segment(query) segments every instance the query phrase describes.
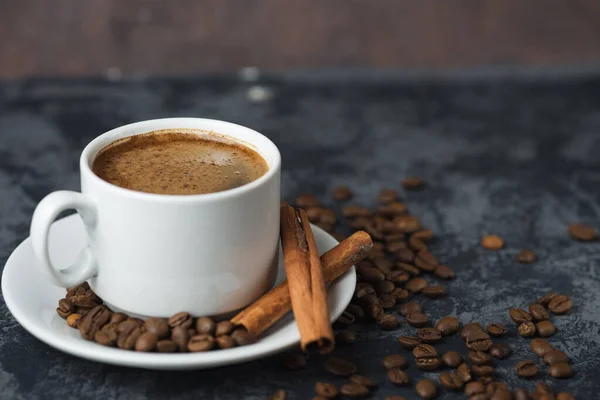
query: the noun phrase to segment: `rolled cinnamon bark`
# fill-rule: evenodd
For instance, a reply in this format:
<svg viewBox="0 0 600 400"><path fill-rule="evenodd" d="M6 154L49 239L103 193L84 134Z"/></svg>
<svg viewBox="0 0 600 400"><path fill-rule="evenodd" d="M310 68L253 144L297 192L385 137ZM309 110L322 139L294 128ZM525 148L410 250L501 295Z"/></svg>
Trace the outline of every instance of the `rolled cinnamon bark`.
<svg viewBox="0 0 600 400"><path fill-rule="evenodd" d="M291 310L291 301L288 282L286 281L272 289L248 306L231 320L235 324L245 327L248 331L259 335L280 319ZM372 249L373 244L369 235L363 231L358 231L335 247L323 254L320 258L323 269L323 274L326 284L329 284L342 275L352 266L364 259Z"/></svg>

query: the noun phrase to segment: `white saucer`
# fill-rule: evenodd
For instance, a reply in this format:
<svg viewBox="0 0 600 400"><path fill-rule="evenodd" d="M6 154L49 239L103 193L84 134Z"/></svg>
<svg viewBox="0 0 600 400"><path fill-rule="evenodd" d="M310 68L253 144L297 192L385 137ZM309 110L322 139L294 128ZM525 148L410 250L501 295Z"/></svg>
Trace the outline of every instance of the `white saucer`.
<svg viewBox="0 0 600 400"><path fill-rule="evenodd" d="M260 340L252 345L203 353L185 353L173 354L141 353L105 347L81 338L78 331L67 326L65 320L57 316L56 309L58 300L64 296L65 289L55 286L48 281L37 266L29 237L14 250L4 269L2 279L2 291L6 304L15 318L23 327L40 340L57 349L76 356L105 363L140 368L174 370L207 368L239 363L268 356L282 351L299 343L299 335L296 324L291 313L263 334ZM50 233L50 251L52 260L59 265L69 265L84 246L84 231L82 223L76 214L57 221L53 224ZM354 267L329 287L328 302L332 321L339 317L351 300L355 287L356 277ZM312 226L320 252L327 251L339 242L318 227ZM285 271L280 257L277 284L285 279Z"/></svg>

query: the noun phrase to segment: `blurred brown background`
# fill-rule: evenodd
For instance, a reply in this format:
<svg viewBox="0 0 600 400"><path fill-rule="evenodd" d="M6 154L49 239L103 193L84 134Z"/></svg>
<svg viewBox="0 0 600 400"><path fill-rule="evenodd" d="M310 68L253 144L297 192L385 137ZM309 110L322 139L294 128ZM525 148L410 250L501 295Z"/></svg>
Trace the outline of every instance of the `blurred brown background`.
<svg viewBox="0 0 600 400"><path fill-rule="evenodd" d="M600 0L205 0L0 0L0 79L40 76L73 76L114 74L123 75L173 75L231 71L247 65L273 71L325 67L369 67L434 69L506 65L537 66L600 65Z"/></svg>

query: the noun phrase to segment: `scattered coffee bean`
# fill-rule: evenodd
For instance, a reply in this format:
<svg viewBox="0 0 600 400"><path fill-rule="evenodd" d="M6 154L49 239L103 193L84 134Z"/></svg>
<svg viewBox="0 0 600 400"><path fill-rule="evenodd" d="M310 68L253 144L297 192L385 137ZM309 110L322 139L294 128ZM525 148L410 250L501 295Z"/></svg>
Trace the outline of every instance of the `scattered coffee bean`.
<svg viewBox="0 0 600 400"><path fill-rule="evenodd" d="M375 294L375 291L373 287L370 283L364 282L358 282L355 289L355 297L359 299L367 295Z"/></svg>
<svg viewBox="0 0 600 400"><path fill-rule="evenodd" d="M227 335L219 335L221 336L217 336L215 340L216 340L217 347L221 349L227 349L232 348L236 346L236 342L235 341L231 336Z"/></svg>
<svg viewBox="0 0 600 400"><path fill-rule="evenodd" d="M467 356L468 360L474 365L483 365L492 363L492 360L489 354L479 351L469 351L468 355ZM490 352L491 354L491 350L490 348Z"/></svg>
<svg viewBox="0 0 600 400"><path fill-rule="evenodd" d="M305 210L311 208L317 207L321 204L320 203L318 199L315 195L311 194L304 194L297 196L295 202L297 207L299 207L305 209Z"/></svg>
<svg viewBox="0 0 600 400"><path fill-rule="evenodd" d="M393 189L385 188L380 191L380 192L378 196L378 200L379 202L384 204L391 203L397 200L398 196L398 192Z"/></svg>
<svg viewBox="0 0 600 400"><path fill-rule="evenodd" d="M390 314L382 314L377 320L377 324L381 330L393 330L399 327L400 323L396 317L394 315Z"/></svg>
<svg viewBox="0 0 600 400"><path fill-rule="evenodd" d="M437 266L436 267L433 273L437 278L445 280L449 280L454 279L455 275L454 271L449 267L441 264Z"/></svg>
<svg viewBox="0 0 600 400"><path fill-rule="evenodd" d="M595 241L598 237L597 233L595 229L589 226L582 224L577 223L569 224L568 234L574 239L580 241Z"/></svg>
<svg viewBox="0 0 600 400"><path fill-rule="evenodd" d="M535 262L537 258L535 254L532 250L521 250L516 256L516 261L523 264L530 264Z"/></svg>
<svg viewBox="0 0 600 400"><path fill-rule="evenodd" d="M360 319L364 318L365 314L364 311L359 305L355 304L349 304L347 307L345 312L349 313L355 317L355 319Z"/></svg>
<svg viewBox="0 0 600 400"><path fill-rule="evenodd" d="M174 328L178 326L180 326L187 329L188 328L192 326L192 319L189 313L185 312L179 312L170 317L168 321L169 326L173 329Z"/></svg>
<svg viewBox="0 0 600 400"><path fill-rule="evenodd" d="M406 336L402 336L397 339L401 347L408 350L413 350L417 345L421 344L421 343L420 339L416 337Z"/></svg>
<svg viewBox="0 0 600 400"><path fill-rule="evenodd" d="M157 335L151 332L146 332L141 334L137 340L135 344L135 351L146 352L153 351L155 348L158 341Z"/></svg>
<svg viewBox="0 0 600 400"><path fill-rule="evenodd" d="M387 356L383 358L382 362L382 366L386 369L398 368L403 370L408 368L409 364L406 358L399 354L393 354Z"/></svg>
<svg viewBox="0 0 600 400"><path fill-rule="evenodd" d="M424 278L417 277L410 280L406 283L405 288L412 293L418 293L429 284L427 282Z"/></svg>
<svg viewBox="0 0 600 400"><path fill-rule="evenodd" d="M556 400L575 400L575 397L573 396L569 393L565 392L561 392L556 396Z"/></svg>
<svg viewBox="0 0 600 400"><path fill-rule="evenodd" d="M486 249L491 250L499 250L503 248L504 244L503 239L496 235L487 235L482 238L481 242L481 246Z"/></svg>
<svg viewBox="0 0 600 400"><path fill-rule="evenodd" d="M444 287L439 285L436 285L432 286L427 286L421 290L421 294L422 294L427 297L433 299L439 298L444 296L446 292Z"/></svg>
<svg viewBox="0 0 600 400"><path fill-rule="evenodd" d="M398 368L392 368L388 369L387 374L388 380L392 383L396 385L406 385L410 383L410 378L407 373L405 373L402 369Z"/></svg>
<svg viewBox="0 0 600 400"><path fill-rule="evenodd" d="M405 271L395 270L396 271L392 271L386 275L386 279L387 279L393 282L397 285L399 284L403 284L409 280L410 279L410 275L406 272ZM394 296L395 296L394 291L399 291L397 290L405 291L409 297L410 293L404 289L398 287L393 291L390 293Z"/></svg>
<svg viewBox="0 0 600 400"><path fill-rule="evenodd" d="M491 323L486 326L487 333L488 332L491 336L498 337L502 336L507 333L507 329L506 328L503 324L497 323Z"/></svg>
<svg viewBox="0 0 600 400"><path fill-rule="evenodd" d="M568 363L570 362L569 358L567 354L559 350L553 350L546 352L543 357L543 360L545 364L549 365L560 362Z"/></svg>
<svg viewBox="0 0 600 400"><path fill-rule="evenodd" d="M208 334L199 334L190 338L187 347L189 352L203 352L211 350L215 345L215 341L214 337Z"/></svg>
<svg viewBox="0 0 600 400"><path fill-rule="evenodd" d="M433 231L430 229L424 229L411 234L411 238L417 239L424 242L428 242L432 240L434 236Z"/></svg>
<svg viewBox="0 0 600 400"><path fill-rule="evenodd" d="M475 331L469 333L465 341L468 349L475 351L488 351L492 345L492 342L489 335L482 330L480 331L475 330Z"/></svg>
<svg viewBox="0 0 600 400"><path fill-rule="evenodd" d="M504 359L510 356L512 353L510 346L504 343L496 343L491 346L489 350L489 354L493 357L497 359Z"/></svg>
<svg viewBox="0 0 600 400"><path fill-rule="evenodd" d="M403 271L406 272L412 276L415 277L415 276L419 276L421 274L421 270L410 264L404 263L398 263L395 265Z"/></svg>
<svg viewBox="0 0 600 400"><path fill-rule="evenodd" d="M404 302L408 300L410 296L410 292L404 289L400 288L395 288L390 294L394 299L395 303L397 303Z"/></svg>
<svg viewBox="0 0 600 400"><path fill-rule="evenodd" d="M406 317L409 314L417 312L422 312L421 306L417 303L413 301L412 301L401 304L398 309L398 313L401 315Z"/></svg>
<svg viewBox="0 0 600 400"><path fill-rule="evenodd" d="M519 325L525 321L531 321L532 317L529 313L522 309L518 308L510 308L509 311L509 315L514 322Z"/></svg>
<svg viewBox="0 0 600 400"><path fill-rule="evenodd" d="M536 330L539 336L543 337L547 337L551 336L556 332L556 328L554 324L550 321L549 320L546 320L536 323Z"/></svg>
<svg viewBox="0 0 600 400"><path fill-rule="evenodd" d="M468 335L473 332L483 332L483 328L481 324L477 322L473 322L466 325L461 332L460 335L463 340L466 340Z"/></svg>
<svg viewBox="0 0 600 400"><path fill-rule="evenodd" d="M190 335L189 334L188 329L182 326L175 326L171 332L171 340L176 343L180 352L187 352L187 344L189 340Z"/></svg>
<svg viewBox="0 0 600 400"><path fill-rule="evenodd" d="M356 319L354 315L346 311L345 310L335 322L339 324L350 325L354 323Z"/></svg>
<svg viewBox="0 0 600 400"><path fill-rule="evenodd" d="M535 324L531 321L525 320L527 321L522 322L518 327L518 332L520 336L525 337L529 337L534 336L536 332L536 328Z"/></svg>
<svg viewBox="0 0 600 400"><path fill-rule="evenodd" d="M342 215L347 218L365 217L369 217L373 214L370 210L363 208L358 205L347 205L349 206L345 206L342 210Z"/></svg>
<svg viewBox="0 0 600 400"><path fill-rule="evenodd" d="M352 198L353 194L351 190L346 186L338 186L333 190L332 199L336 201L346 201Z"/></svg>
<svg viewBox="0 0 600 400"><path fill-rule="evenodd" d="M573 376L573 371L571 367L568 363L564 362L557 362L549 365L548 371L549 375L555 378L568 378Z"/></svg>
<svg viewBox="0 0 600 400"><path fill-rule="evenodd" d="M72 328L77 328L78 326L78 324L82 316L78 313L73 313L69 315L66 320L68 326Z"/></svg>
<svg viewBox="0 0 600 400"><path fill-rule="evenodd" d="M539 304L531 304L529 307L529 312L534 320L537 321L548 320L550 317L547 311L543 305Z"/></svg>
<svg viewBox="0 0 600 400"><path fill-rule="evenodd" d="M372 285L375 290L377 294L389 293L393 291L395 288L395 286L393 282L386 280L378 282L373 282Z"/></svg>
<svg viewBox="0 0 600 400"><path fill-rule="evenodd" d="M548 306L549 310L554 314L559 315L565 314L571 310L573 303L570 297L566 295L556 295L550 302Z"/></svg>
<svg viewBox="0 0 600 400"><path fill-rule="evenodd" d="M328 399L332 399L337 397L339 393L339 392L335 385L325 382L317 382L315 386L315 390L318 395Z"/></svg>
<svg viewBox="0 0 600 400"><path fill-rule="evenodd" d="M414 348L412 352L415 358L415 363L418 368L423 370L430 371L436 370L440 368L442 364L437 352L433 346L426 344L419 344Z"/></svg>
<svg viewBox="0 0 600 400"><path fill-rule="evenodd" d="M537 382L536 384L535 393L540 395L543 394L554 396L554 393L552 388L548 385L542 382Z"/></svg>
<svg viewBox="0 0 600 400"><path fill-rule="evenodd" d="M436 325L436 328L440 331L443 336L451 335L457 332L460 328L460 323L456 317L450 316L446 316L440 319Z"/></svg>
<svg viewBox="0 0 600 400"><path fill-rule="evenodd" d="M278 389L274 394L270 396L269 400L285 400L287 399L287 395L285 391L282 389Z"/></svg>
<svg viewBox="0 0 600 400"><path fill-rule="evenodd" d="M360 303L364 311L375 320L378 320L383 314L383 309L380 304L379 299L376 294L371 294L363 296L359 299L359 303Z"/></svg>
<svg viewBox="0 0 600 400"><path fill-rule="evenodd" d="M458 367L462 362L462 358L460 354L458 352L454 351L449 351L445 353L444 353L441 358L443 362L447 367L454 368Z"/></svg>
<svg viewBox="0 0 600 400"><path fill-rule="evenodd" d="M472 377L471 375L471 371L467 363L463 363L458 366L458 367L456 371L457 375L461 381L465 383L471 381Z"/></svg>
<svg viewBox="0 0 600 400"><path fill-rule="evenodd" d="M324 364L326 370L331 373L338 376L347 377L351 376L357 372L357 368L355 364L347 360L337 357L329 357Z"/></svg>
<svg viewBox="0 0 600 400"><path fill-rule="evenodd" d="M363 385L371 389L377 387L377 383L371 379L365 376L357 374L353 374L355 375L350 376L349 380L353 383L355 383Z"/></svg>
<svg viewBox="0 0 600 400"><path fill-rule="evenodd" d="M442 340L442 335L441 331L435 328L420 328L417 333L417 335L422 342L425 343L436 343Z"/></svg>
<svg viewBox="0 0 600 400"><path fill-rule="evenodd" d="M397 261L401 263L405 263L409 264L413 262L415 258L415 254L414 251L408 248L404 248L399 250L394 253L394 256Z"/></svg>
<svg viewBox="0 0 600 400"><path fill-rule="evenodd" d="M144 326L144 330L147 332L152 333L156 335L158 339L162 339L168 337L170 333L169 325L168 325L167 321L161 318L150 318L145 321Z"/></svg>
<svg viewBox="0 0 600 400"><path fill-rule="evenodd" d="M362 265L357 266L357 271L363 279L367 282L380 282L385 280L385 274L379 269L375 267L368 266Z"/></svg>
<svg viewBox="0 0 600 400"><path fill-rule="evenodd" d="M549 304L559 293L552 291L554 292L550 292L543 296L539 298L536 302L536 303L541 305L545 307L548 307Z"/></svg>
<svg viewBox="0 0 600 400"><path fill-rule="evenodd" d="M422 312L415 312L408 314L406 317L407 323L412 326L415 327L419 328L424 326L428 324L428 319L427 315Z"/></svg>
<svg viewBox="0 0 600 400"><path fill-rule="evenodd" d="M394 241L396 242L391 242L387 244L386 249L389 253L394 253L403 249L406 249L407 247L406 243L403 241Z"/></svg>
<svg viewBox="0 0 600 400"><path fill-rule="evenodd" d="M157 342L156 347L157 352L162 353L170 353L175 352L179 349L177 345L174 341L170 340L161 340Z"/></svg>
<svg viewBox="0 0 600 400"><path fill-rule="evenodd" d="M395 306L396 302L395 298L390 294L388 294L384 293L379 296L380 303L383 309L386 310L393 308Z"/></svg>
<svg viewBox="0 0 600 400"><path fill-rule="evenodd" d="M236 343L239 346L249 345L255 343L257 340L256 334L248 331L242 328L237 328L231 335L231 337Z"/></svg>
<svg viewBox="0 0 600 400"><path fill-rule="evenodd" d="M467 397L471 398L476 395L485 393L486 392L486 388L484 384L479 381L471 381L473 382L468 382L465 386L464 392Z"/></svg>
<svg viewBox="0 0 600 400"><path fill-rule="evenodd" d="M421 225L419 219L413 216L409 215L400 215L393 218L395 224L399 231L407 233L413 233L421 229ZM411 236L411 240L409 240L409 243L414 240Z"/></svg>
<svg viewBox="0 0 600 400"><path fill-rule="evenodd" d="M297 370L306 368L307 364L307 360L305 354L301 353L297 353L285 353L280 356L280 360L282 364L286 369L293 370Z"/></svg>
<svg viewBox="0 0 600 400"><path fill-rule="evenodd" d="M446 389L451 390L458 390L463 387L463 383L460 379L455 372L442 372L439 376L440 382Z"/></svg>
<svg viewBox="0 0 600 400"><path fill-rule="evenodd" d="M427 379L422 379L417 383L415 388L417 393L421 398L426 400L433 399L437 396L437 389L435 384L431 380Z"/></svg>
<svg viewBox="0 0 600 400"><path fill-rule="evenodd" d="M93 340L96 332L104 325L109 322L111 316L111 312L106 306L102 305L98 305L92 309L84 316L79 320L78 324L78 328L82 337L87 340Z"/></svg>
<svg viewBox="0 0 600 400"><path fill-rule="evenodd" d="M553 350L554 350L554 348L549 342L544 339L540 338L534 338L530 343L530 347L534 353L540 357L544 357L545 354Z"/></svg>
<svg viewBox="0 0 600 400"><path fill-rule="evenodd" d="M474 374L478 376L491 376L494 372L494 367L491 365L472 365L471 369Z"/></svg>
<svg viewBox="0 0 600 400"><path fill-rule="evenodd" d="M517 388L514 392L514 399L517 400L531 400L531 396L529 394L525 389L521 388Z"/></svg>
<svg viewBox="0 0 600 400"><path fill-rule="evenodd" d="M418 177L410 177L412 178L407 178L401 181L401 184L405 190L413 190L422 188L424 185L424 183L422 179Z"/></svg>
<svg viewBox="0 0 600 400"><path fill-rule="evenodd" d="M349 383L341 386L340 393L345 396L353 398L360 398L365 397L369 395L369 389L365 386L360 384L354 383Z"/></svg>
<svg viewBox="0 0 600 400"><path fill-rule="evenodd" d="M385 273L391 272L394 266L394 263L389 259L384 256L380 256L380 257L373 258L373 262L374 262L376 267Z"/></svg>
<svg viewBox="0 0 600 400"><path fill-rule="evenodd" d="M335 335L335 342L338 344L351 344L355 342L356 338L356 336L354 332L348 330L344 330L344 331L337 332Z"/></svg>

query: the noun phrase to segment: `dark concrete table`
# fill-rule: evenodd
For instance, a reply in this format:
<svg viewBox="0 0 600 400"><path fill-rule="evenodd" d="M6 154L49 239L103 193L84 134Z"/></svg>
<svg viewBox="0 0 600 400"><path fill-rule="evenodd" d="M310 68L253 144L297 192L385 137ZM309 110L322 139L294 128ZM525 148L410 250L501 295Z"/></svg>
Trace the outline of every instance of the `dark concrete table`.
<svg viewBox="0 0 600 400"><path fill-rule="evenodd" d="M528 340L517 337L507 315L507 306L524 306L551 288L571 295L576 303L570 315L553 318L559 330L550 341L571 356L577 376L565 382L549 379L543 367L541 377L555 388L573 391L579 400L597 398L600 387L597 372L600 365L600 243L582 244L568 238L566 225L579 220L600 229L600 75L546 76L540 80L516 76L469 79L460 76L433 80L365 73L338 76L334 74L290 75L259 80L258 101L249 101L248 91L252 85L235 77L117 82L90 80L7 83L0 85L0 265L4 265L11 251L28 235L30 218L37 201L55 189L79 189L77 159L84 145L99 133L128 122L167 116L200 116L228 120L252 127L273 138L283 154L283 197L289 199L302 192L316 192L327 203L331 186L346 183L354 189L357 201L372 207L377 190L385 186L396 187L403 176L419 175L428 182L425 191L405 195L411 210L439 235L432 250L458 273L457 279L448 285L450 296L441 300L419 300L433 320L448 314L457 315L462 321L505 322L512 328L506 342L510 342L516 355L498 363L497 373L513 387L533 388L534 383L517 379L512 368L516 362L527 358L538 360L528 349ZM17 324L4 305L0 303L0 398L77 398L264 399L278 388L285 388L292 399L312 399L314 383L322 379L341 384L343 379L327 376L318 357L312 357L306 370L295 372L282 370L276 357L227 368L190 372L157 372L115 367L89 362L57 352L31 336ZM350 347L340 347L336 352L357 362L361 372L380 382L375 399L395 392L414 399L414 389L395 388L387 381L379 363L382 356L401 351L394 338L415 332L404 324L395 332L383 332L373 325L354 325L359 340ZM495 233L505 237L508 248L499 252L486 252L477 245L482 234ZM517 265L512 258L522 247L535 249L540 260L532 265ZM458 336L447 340L439 349L465 349ZM437 379L437 374L424 373L409 369L414 380L423 375ZM459 399L464 395L443 392L443 399Z"/></svg>

